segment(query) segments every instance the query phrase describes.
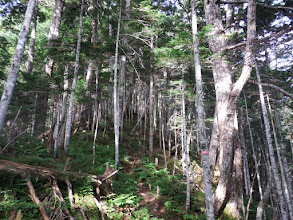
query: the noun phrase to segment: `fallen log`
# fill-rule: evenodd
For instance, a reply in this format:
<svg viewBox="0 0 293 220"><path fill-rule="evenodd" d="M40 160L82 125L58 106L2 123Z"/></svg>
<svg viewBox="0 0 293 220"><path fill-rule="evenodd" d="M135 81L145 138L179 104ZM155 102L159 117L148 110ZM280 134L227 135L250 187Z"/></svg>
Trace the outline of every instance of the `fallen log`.
<svg viewBox="0 0 293 220"><path fill-rule="evenodd" d="M40 166L35 166L22 163L15 162L1 159L0 162L0 171L5 171L11 173L17 174L25 177L28 176L37 177L50 178L57 179L65 181L68 179L72 180L79 179L98 179L102 181L105 180L104 176L102 175L100 176L89 174L72 172L68 171L53 169Z"/></svg>
<svg viewBox="0 0 293 220"><path fill-rule="evenodd" d="M40 166L36 166L0 159L0 172L6 172L16 174L21 176L26 179L28 188L29 186L30 195L33 200L35 204L40 205L41 203L38 198L31 183L30 177L36 177L46 179L50 179L55 197L61 202L64 202L64 199L60 190L57 184L57 180L65 181L68 187L69 191L70 203L74 208L78 208L81 213L82 213L83 219L87 219L85 213L82 207L78 207L74 205L73 201L71 181L73 182L79 180L87 181L90 180L93 188L93 196L99 205L100 196L106 196L112 193L112 182L111 178L116 174L117 174L118 170L114 170L107 167L103 175L96 175L59 170ZM40 211L44 219L47 219L45 210L44 206L40 206ZM63 211L69 219L73 219L68 209L66 207ZM104 218L104 210L100 207L98 207L101 214L103 220Z"/></svg>

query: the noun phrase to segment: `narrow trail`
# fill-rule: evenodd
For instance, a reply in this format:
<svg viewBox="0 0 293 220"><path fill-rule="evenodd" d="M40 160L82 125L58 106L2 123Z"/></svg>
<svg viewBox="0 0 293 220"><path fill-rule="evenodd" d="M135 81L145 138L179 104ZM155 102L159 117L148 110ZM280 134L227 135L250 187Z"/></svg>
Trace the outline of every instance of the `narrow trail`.
<svg viewBox="0 0 293 220"><path fill-rule="evenodd" d="M142 198L140 201L140 207L147 207L149 208L151 213L152 213L152 217L160 219L164 219L164 216L166 212L163 202L159 199L159 195L154 195L152 191L156 186L153 186L149 185L148 187L144 185L146 181L142 180L137 185L139 189L138 195ZM139 154L132 151L128 151L128 155L131 157L129 163L127 163L123 164L124 169L123 169L125 173L132 174L134 169L135 170L143 167L141 163L141 162L142 155Z"/></svg>

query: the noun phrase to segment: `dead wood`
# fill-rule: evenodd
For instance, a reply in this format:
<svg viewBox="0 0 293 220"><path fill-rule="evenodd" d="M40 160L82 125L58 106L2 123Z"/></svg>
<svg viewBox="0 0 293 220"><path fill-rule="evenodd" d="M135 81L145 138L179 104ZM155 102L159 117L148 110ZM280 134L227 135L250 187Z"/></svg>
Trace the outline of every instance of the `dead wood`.
<svg viewBox="0 0 293 220"><path fill-rule="evenodd" d="M39 206L40 211L42 216L44 220L50 220L50 219L47 214L46 210L44 206L39 199L40 198L38 198L32 183L30 179L31 178L28 178L26 179L27 185L29 189L30 196L34 203Z"/></svg>
<svg viewBox="0 0 293 220"><path fill-rule="evenodd" d="M11 173L17 174L23 176L27 176L29 175L33 177L50 178L62 180L64 181L68 179L72 180L79 179L95 178L103 180L104 178L103 176L99 176L87 174L78 173L67 171L53 169L40 166L36 166L15 162L14 162L7 160L0 160L0 171L5 171Z"/></svg>
<svg viewBox="0 0 293 220"><path fill-rule="evenodd" d="M64 201L64 199L60 189L58 185L56 180L54 179L52 184L52 188L54 193L55 198L57 198L62 204ZM68 208L65 208L63 211L66 216L67 216L69 220L74 220L74 219L71 214Z"/></svg>

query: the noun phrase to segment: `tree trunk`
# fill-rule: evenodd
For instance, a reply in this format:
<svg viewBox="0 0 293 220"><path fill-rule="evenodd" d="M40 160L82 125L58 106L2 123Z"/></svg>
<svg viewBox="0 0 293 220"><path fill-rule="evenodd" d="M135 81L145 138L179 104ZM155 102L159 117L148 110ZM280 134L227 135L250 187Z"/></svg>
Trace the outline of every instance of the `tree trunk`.
<svg viewBox="0 0 293 220"><path fill-rule="evenodd" d="M35 46L36 36L37 18L38 8L38 4L37 2L35 7L34 14L34 15L32 23L31 34L30 44L28 52L27 70L27 73L30 74L32 73L33 69L34 54Z"/></svg>
<svg viewBox="0 0 293 220"><path fill-rule="evenodd" d="M115 169L118 170L119 162L119 97L117 85L118 78L117 74L118 70L118 54L119 40L120 32L121 18L122 4L122 0L120 0L119 14L118 23L117 33L116 40L115 54L114 81L114 90L113 94L114 108L114 123L115 143Z"/></svg>
<svg viewBox="0 0 293 220"><path fill-rule="evenodd" d="M245 140L243 128L243 118L242 109L240 109L240 113L239 128L239 133L241 144L243 151L243 169L245 188L246 196L249 197L250 193L251 186L250 179L249 168L247 156L247 152ZM256 168L257 170L257 167Z"/></svg>
<svg viewBox="0 0 293 220"><path fill-rule="evenodd" d="M204 106L204 95L202 85L202 79L200 59L199 52L199 44L197 34L198 34L197 27L197 17L195 9L195 0L191 1L192 24L193 46L194 55L196 86L196 90L197 104L196 102L197 110L198 127L199 137L199 149L201 149L202 162L203 166L204 184L205 191L205 195L207 219L210 220L214 219L214 210L213 205L212 190L210 170L209 162L208 143L206 132L206 127L204 119L205 119Z"/></svg>
<svg viewBox="0 0 293 220"><path fill-rule="evenodd" d="M124 110L125 98L125 84L126 66L126 56L124 55L123 54L120 58L119 73L119 108L120 130L121 138L122 140L123 128Z"/></svg>
<svg viewBox="0 0 293 220"><path fill-rule="evenodd" d="M224 36L225 32L222 21L222 18L219 5L216 1L205 0L205 13L207 25L213 25L213 26L209 40L209 47L215 55L213 59L213 72L216 94L216 115L218 126L220 156L219 154L220 175L219 182L214 195L214 207L216 215L222 215L219 211L224 209L225 203L230 199L226 197L227 195L227 188L231 178L234 150L233 144L234 126L234 120L236 109L236 104L243 87L247 81L250 75L252 67L252 57L254 41L256 32L255 19L255 13L256 5L254 0L248 0L247 25L247 35L246 52L244 60L244 64L241 75L235 83L232 83L232 72L227 61L226 60L224 55L220 55L222 48L228 47L227 38Z"/></svg>
<svg viewBox="0 0 293 220"><path fill-rule="evenodd" d="M285 154L286 150L286 148L283 141L282 132L282 127L280 115L278 109L275 109L275 115L274 113L275 119L275 120L278 132L280 138L278 139L280 140L279 142L282 158L283 158L284 170L287 182L288 182L288 187L290 198L290 202L291 203L287 204L293 206L293 201L292 184L292 176L290 172L290 170L288 164L287 158Z"/></svg>
<svg viewBox="0 0 293 220"><path fill-rule="evenodd" d="M8 74L7 79L2 95L0 103L0 133L1 133L4 126L5 121L8 109L8 106L11 100L13 92L16 82L17 79L20 66L22 60L26 42L27 40L30 25L33 14L34 9L36 4L36 0L30 0L27 7L24 20L21 31L20 32L18 41L12 63Z"/></svg>
<svg viewBox="0 0 293 220"><path fill-rule="evenodd" d="M70 100L67 117L65 134L64 149L66 154L70 153L69 152L69 144L70 140L71 130L73 115L74 102L75 90L77 82L78 73L79 69L79 60L80 54L81 38L82 30L83 20L84 0L82 0L81 5L80 15L79 22L79 26L78 39L76 51L75 65L74 74L74 78L72 84Z"/></svg>
<svg viewBox="0 0 293 220"><path fill-rule="evenodd" d="M264 193L263 197L259 203L257 208L256 219L257 220L261 220L264 218L262 218L264 214L266 204L267 204L270 198L271 189L270 182L268 182L267 187Z"/></svg>
<svg viewBox="0 0 293 220"><path fill-rule="evenodd" d="M186 207L185 205L186 210L189 210L190 208L190 180L189 167L190 161L189 154L189 150L187 147L186 127L186 123L185 104L185 92L184 77L184 73L185 69L180 70L182 71L182 134L183 152L185 165L186 177L186 184L187 182L186 191Z"/></svg>
<svg viewBox="0 0 293 220"><path fill-rule="evenodd" d="M60 117L61 101L61 96L59 93L58 100L56 114L57 114L56 119L56 123L54 131L54 154L53 156L55 160L57 158L58 148L59 147L58 143L58 139L60 127Z"/></svg>
<svg viewBox="0 0 293 220"><path fill-rule="evenodd" d="M248 113L247 102L245 92L244 95L245 108L246 116L246 120L248 125L250 140L250 142L252 150L252 154L256 171L256 173L258 184L258 188L260 196L261 200L263 195L262 189L261 180L261 179L259 171L259 165L256 152L255 151L254 143L252 134L252 130L250 124L249 116Z"/></svg>
<svg viewBox="0 0 293 220"><path fill-rule="evenodd" d="M282 148L281 147L279 144L279 142L277 136L273 119L272 111L271 106L269 101L269 97L267 95L267 99L269 110L271 122L273 134L275 142L277 155L280 169L281 173L281 180L283 188L282 187L283 191L285 197L288 210L290 218L293 219L293 215L290 195L292 195L292 189L290 185L288 183L288 178L286 178L285 169L283 153L282 155L281 152L280 152ZM288 165L286 167L288 170Z"/></svg>
<svg viewBox="0 0 293 220"><path fill-rule="evenodd" d="M154 104L154 81L153 74L151 71L150 78L150 84L149 89L150 87L149 94L150 99L149 112L149 146L149 156L152 157L153 153L153 145L154 127L154 114L153 116L154 110L153 112Z"/></svg>
<svg viewBox="0 0 293 220"><path fill-rule="evenodd" d="M261 81L257 65L257 62L256 64L256 73L258 84L260 98L264 124L265 128L266 138L268 146L269 156L271 164L271 169L273 178L276 185L278 197L279 197L279 201L281 212L282 218L283 220L287 220L288 218L287 212L286 209L286 202L285 202L283 193L281 185L281 180L279 179L278 172L277 164L275 159L274 150L273 148L269 121L264 97L262 88Z"/></svg>

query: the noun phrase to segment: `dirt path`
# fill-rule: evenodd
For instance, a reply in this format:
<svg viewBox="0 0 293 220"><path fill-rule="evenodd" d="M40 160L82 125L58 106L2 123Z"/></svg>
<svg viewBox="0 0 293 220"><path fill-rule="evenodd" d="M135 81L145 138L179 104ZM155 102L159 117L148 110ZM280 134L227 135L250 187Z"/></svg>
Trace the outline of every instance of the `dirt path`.
<svg viewBox="0 0 293 220"><path fill-rule="evenodd" d="M139 189L138 195L143 198L140 201L140 207L146 207L150 208L150 212L152 213L152 217L154 217L160 219L164 219L164 216L166 212L166 210L164 207L163 203L158 197L158 196L153 194L152 190L152 186L150 186L146 187L144 183L146 182L142 181L137 184L137 185ZM124 169L123 169L125 173L132 174L133 170L135 169L142 168L141 159L139 158L143 157L137 153L136 153L129 151L128 154L131 158L129 163L127 164L123 164Z"/></svg>

